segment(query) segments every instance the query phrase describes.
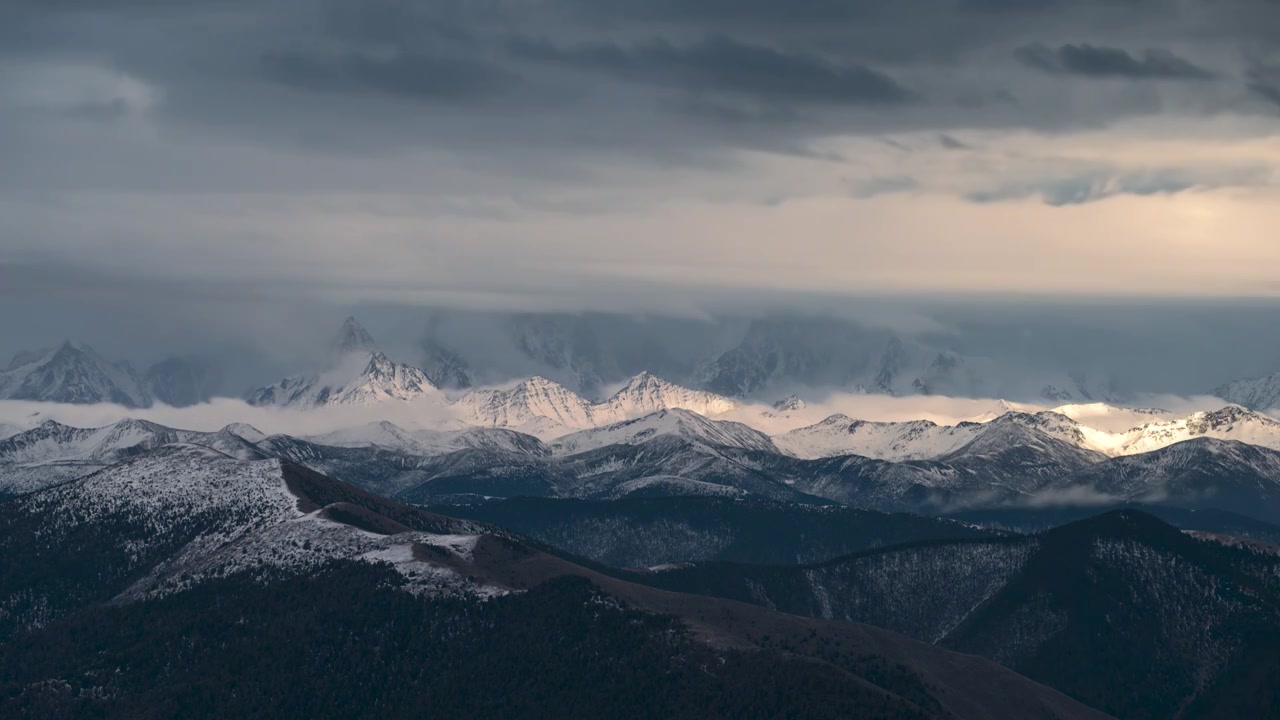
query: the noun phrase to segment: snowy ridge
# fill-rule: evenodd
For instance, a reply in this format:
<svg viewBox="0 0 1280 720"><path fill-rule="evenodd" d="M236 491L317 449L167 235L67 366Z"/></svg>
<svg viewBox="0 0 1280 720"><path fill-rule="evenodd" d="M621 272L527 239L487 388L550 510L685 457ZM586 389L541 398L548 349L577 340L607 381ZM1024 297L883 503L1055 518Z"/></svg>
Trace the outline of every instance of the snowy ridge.
<svg viewBox="0 0 1280 720"><path fill-rule="evenodd" d="M550 445L557 455L570 455L613 445L636 445L659 436L668 435L679 437L709 448L726 447L775 453L779 451L768 436L741 423L711 420L695 412L682 409L671 409L658 411L633 420L629 420L600 428L582 431L561 437Z"/></svg>
<svg viewBox="0 0 1280 720"><path fill-rule="evenodd" d="M737 407L737 402L710 392L688 389L666 381L644 371L630 379L627 384L593 411L597 423L610 419L614 421L642 416L662 410L680 409L694 412L704 416L714 416L730 411Z"/></svg>
<svg viewBox="0 0 1280 720"><path fill-rule="evenodd" d="M1280 450L1280 421L1235 405L1209 412L1197 412L1181 418L1151 422L1117 432L1094 428L1070 418L1067 413L1097 416L1108 405L1070 406L1033 413L1011 410L984 422L963 422L953 426L941 425L925 420L902 422L873 422L854 420L844 415L834 415L819 423L792 431L772 438L780 450L796 457L810 459L846 455L856 455L894 462L939 459L979 438L1001 424L1014 424L1036 429L1045 434L1079 448L1115 457L1149 452L1201 436L1234 441ZM1166 415L1165 411L1116 409L1115 417L1157 418Z"/></svg>
<svg viewBox="0 0 1280 720"><path fill-rule="evenodd" d="M13 511L42 517L41 541L55 546L70 533L96 527L127 548L132 562L140 564L147 574L122 593L120 600L133 600L174 592L208 579L268 567L300 573L336 558L391 563L407 578L410 591L491 594L504 591L475 582L456 567L469 561L478 536L415 531L356 506L340 503L320 508L300 508L305 499L290 490L286 467L278 460L240 461L203 446L173 443L72 482L19 498ZM414 552L414 545L431 545L444 551L426 558ZM458 529L481 527L461 522L451 524Z"/></svg>
<svg viewBox="0 0 1280 720"><path fill-rule="evenodd" d="M1275 373L1263 377L1231 381L1213 390L1213 394L1229 402L1260 411L1280 408L1280 373Z"/></svg>
<svg viewBox="0 0 1280 720"><path fill-rule="evenodd" d="M252 443L236 431L260 434L249 425L234 424L215 432L204 432L180 430L145 421L126 418L114 424L97 428L76 428L48 420L37 427L0 440L0 493L14 494L33 491L69 479L82 476L153 449L172 443L188 443L205 447L236 459L253 460L265 458Z"/></svg>
<svg viewBox="0 0 1280 720"><path fill-rule="evenodd" d="M544 435L546 427L585 429L594 426L592 404L560 384L536 375L508 390L487 389L471 391L458 400L454 407L460 410L465 421L484 426L517 429L532 428L531 434Z"/></svg>
<svg viewBox="0 0 1280 720"><path fill-rule="evenodd" d="M569 432L607 426L663 410L686 410L705 415L718 415L738 407L734 401L712 393L683 388L646 372L634 377L608 399L600 403L592 403L561 385L542 377L534 377L506 390L475 390L460 398L455 405L465 421L484 426L510 428L544 438L555 437Z"/></svg>
<svg viewBox="0 0 1280 720"><path fill-rule="evenodd" d="M858 455L871 458L892 461L932 459L957 449L973 439L981 427L978 423L968 423L958 426L942 426L927 420L904 422L875 422L856 420L839 413L816 424L798 429L772 438L780 450L798 458L811 459L844 455Z"/></svg>
<svg viewBox="0 0 1280 720"><path fill-rule="evenodd" d="M440 455L464 449L487 449L543 455L549 451L534 437L504 429L479 427L456 431L410 430L386 421L380 421L355 427L303 438L314 443L339 447L374 447L423 456Z"/></svg>
<svg viewBox="0 0 1280 720"><path fill-rule="evenodd" d="M346 354L335 368L322 374L303 377L287 378L273 385L252 392L246 400L252 405L292 408L309 408L348 405L370 405L385 401L398 401L409 402L443 397L422 370L392 361L380 352L364 353L354 352Z"/></svg>
<svg viewBox="0 0 1280 720"><path fill-rule="evenodd" d="M1111 455L1128 455L1148 452L1181 442L1202 437L1236 441L1280 451L1280 421L1239 406L1229 406L1212 412L1197 412L1180 419L1151 423L1114 435L1117 444Z"/></svg>

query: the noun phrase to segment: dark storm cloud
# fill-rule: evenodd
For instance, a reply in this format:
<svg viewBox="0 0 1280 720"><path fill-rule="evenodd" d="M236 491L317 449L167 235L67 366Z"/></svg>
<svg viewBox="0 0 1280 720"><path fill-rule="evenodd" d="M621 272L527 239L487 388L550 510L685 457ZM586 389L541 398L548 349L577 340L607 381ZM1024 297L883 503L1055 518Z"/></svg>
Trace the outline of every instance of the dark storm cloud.
<svg viewBox="0 0 1280 720"><path fill-rule="evenodd" d="M520 79L514 72L487 62L433 54L396 52L385 54L345 53L327 56L294 52L268 52L261 58L265 75L276 81L308 90L341 93L377 92L417 99L458 100L472 99L498 93L515 85Z"/></svg>
<svg viewBox="0 0 1280 720"><path fill-rule="evenodd" d="M1182 80L1207 80L1216 77L1214 73L1166 50L1148 49L1138 57L1122 49L1084 44L1066 44L1055 49L1042 44L1020 46L1015 52L1016 57L1025 65L1045 72L1099 78L1157 79Z"/></svg>
<svg viewBox="0 0 1280 720"><path fill-rule="evenodd" d="M1280 66L1275 66L1254 62L1249 69L1246 76L1248 88L1253 95L1275 106L1280 107Z"/></svg>
<svg viewBox="0 0 1280 720"><path fill-rule="evenodd" d="M597 43L561 47L544 40L514 39L507 45L516 57L571 67L582 71L609 73L625 79L701 93L737 93L757 98L839 104L898 104L910 100L913 94L885 73L862 65L833 63L813 55L742 42L727 36L714 35L692 43L680 45L665 39L657 39L632 45Z"/></svg>
<svg viewBox="0 0 1280 720"><path fill-rule="evenodd" d="M1140 43L1194 50L1202 34L1217 61L1252 39L1252 29L1280 16L1280 9L1255 8L1256 0L1188 1L1161 12L1144 0L904 0L892 3L867 0L549 0L533 3L496 0L434 0L430 2L311 0L217 0L202 3L135 0L34 2L0 3L0 55L18 53L45 60L67 58L124 71L158 90L157 118L270 142L281 132L323 139L324 147L366 149L376 144L551 147L554 134L581 139L580 148L642 148L689 157L730 148L786 150L829 135L995 128L1072 129L1160 111L1163 96L1067 98L1014 73L1020 62L1064 76L1206 79L1212 71L1182 56L1157 50L1136 54L1118 48ZM1101 26L1113 47L1058 43ZM1251 91L1229 68L1214 67L1240 96ZM1239 104L1236 97L1201 102L1207 112ZM1251 92L1266 100L1270 83L1255 81ZM473 102L501 98L502 113ZM425 113L446 105L455 113L446 119ZM1245 28L1234 18L1248 5L1252 14ZM357 108L370 94L379 96L377 108ZM1194 84L1159 91L1197 93ZM275 92L283 85L315 97ZM473 123L456 113L474 106Z"/></svg>

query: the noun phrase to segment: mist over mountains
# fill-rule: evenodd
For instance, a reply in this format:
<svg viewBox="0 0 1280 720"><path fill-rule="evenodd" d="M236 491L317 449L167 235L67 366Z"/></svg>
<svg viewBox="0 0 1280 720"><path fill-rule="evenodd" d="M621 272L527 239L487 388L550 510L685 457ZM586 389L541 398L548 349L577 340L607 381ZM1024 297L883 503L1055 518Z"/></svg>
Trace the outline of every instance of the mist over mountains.
<svg viewBox="0 0 1280 720"><path fill-rule="evenodd" d="M769 404L794 393L808 403L837 393L1003 399L1052 405L1090 402L1135 403L1151 397L1211 395L1262 411L1280 403L1280 345L1271 348L1265 313L1248 312L1189 334L1188 328L1159 315L1145 328L1120 322L1081 329L1080 318L1050 307L1033 331L1033 319L994 312L987 316L886 313L877 318L799 312L691 318L597 313L514 313L439 309L413 312L371 308L365 317L326 322L327 332L306 330L312 323L301 322L286 334L267 334L246 343L244 338L191 351L178 339L167 349L151 342L120 345L123 338L107 336L107 353L71 337L48 348L20 347L0 375L0 398L79 403L110 402L128 407L187 406L217 397L248 398L288 376L306 378L332 371L351 352L377 351L447 393L512 384L538 375L592 401L602 400L635 375L648 372L688 388ZM284 395L299 389L280 387L274 392Z"/></svg>

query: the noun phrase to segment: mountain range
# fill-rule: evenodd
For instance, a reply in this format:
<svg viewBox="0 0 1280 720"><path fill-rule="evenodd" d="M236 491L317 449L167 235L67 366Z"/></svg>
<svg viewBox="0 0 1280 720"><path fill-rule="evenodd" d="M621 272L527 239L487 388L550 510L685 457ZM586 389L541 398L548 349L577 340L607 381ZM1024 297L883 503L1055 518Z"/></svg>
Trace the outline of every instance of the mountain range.
<svg viewBox="0 0 1280 720"><path fill-rule="evenodd" d="M869 435L878 445L910 458L886 459L851 453L808 458L786 453L786 443L737 422L710 419L689 409L665 409L634 419L562 435L550 442L507 428L467 427L455 430L408 429L383 421L311 436L267 435L239 423L214 432L191 431L130 419L100 428L74 428L50 421L0 440L0 492L17 495L88 474L129 457L175 441L199 445L243 459L277 458L297 463L376 492L417 502L439 502L466 496L508 497L529 496L607 499L680 495L748 497L815 504L832 503L877 510L935 513L987 507L1156 502L1191 508L1215 508L1273 521L1280 518L1280 450L1275 450L1280 424L1247 410L1231 407L1219 412L1154 423L1142 432L1124 435L1142 440L1130 454L1106 454L1090 447L1091 434L1063 415L1010 412L987 422L952 427L906 424L930 432Z"/></svg>
<svg viewBox="0 0 1280 720"><path fill-rule="evenodd" d="M833 318L780 316L760 318L713 332L693 322L646 323L609 316L515 315L493 324L471 317L490 334L482 353L465 348L436 313L421 340L394 343L411 362L384 360L404 374L409 385L455 393L462 390L506 388L538 376L596 404L629 379L647 372L674 380L679 385L739 401L767 402L793 387L817 395L832 391L900 396L1009 397L1046 404L1116 402L1125 395L1109 378L1078 371L1021 369L1000 358L963 352L946 344ZM259 404L293 400L295 408L319 400L319 387L350 381L361 368L348 368L350 356L393 358L355 317L348 317L328 344L309 354L321 368L247 390L233 387L253 363L242 349L235 358L196 355L168 356L136 372L126 363L109 361L86 345L67 342L53 349L18 353L0 376L0 399L41 400L81 404L109 402L131 407L147 407L156 402L180 408L225 396L249 397ZM1259 411L1280 405L1280 380L1273 376L1224 383L1211 392L1227 401ZM246 367L226 372L228 361Z"/></svg>

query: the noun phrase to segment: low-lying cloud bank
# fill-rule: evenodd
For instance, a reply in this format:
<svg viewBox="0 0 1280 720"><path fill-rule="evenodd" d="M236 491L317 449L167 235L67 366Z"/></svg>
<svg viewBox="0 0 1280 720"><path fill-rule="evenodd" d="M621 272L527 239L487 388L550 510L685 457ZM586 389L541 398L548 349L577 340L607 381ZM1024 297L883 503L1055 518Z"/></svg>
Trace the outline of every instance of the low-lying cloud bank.
<svg viewBox="0 0 1280 720"><path fill-rule="evenodd" d="M460 429L469 425L456 408L434 402L387 402L375 405L326 407L304 410L254 406L240 399L216 398L209 402L182 408L160 405L142 409L110 404L79 405L22 401L0 401L0 424L27 429L49 420L76 427L102 427L126 418L142 419L175 428L213 432L232 423L247 423L268 434L315 435L384 420L409 429ZM842 414L854 419L881 422L927 420L944 426L966 421L986 421L1012 410L1028 412L1055 409L1047 404L1010 403L996 398L956 398L940 396L897 396L837 393L809 403L803 409L783 412L764 404L747 404L716 418L741 422L769 434L779 434ZM1186 397L1163 395L1146 397L1131 408L1098 403L1062 406L1058 409L1084 425L1108 432L1119 432L1151 422L1223 407L1227 402L1211 396ZM1157 408L1163 412L1153 413L1148 408Z"/></svg>

